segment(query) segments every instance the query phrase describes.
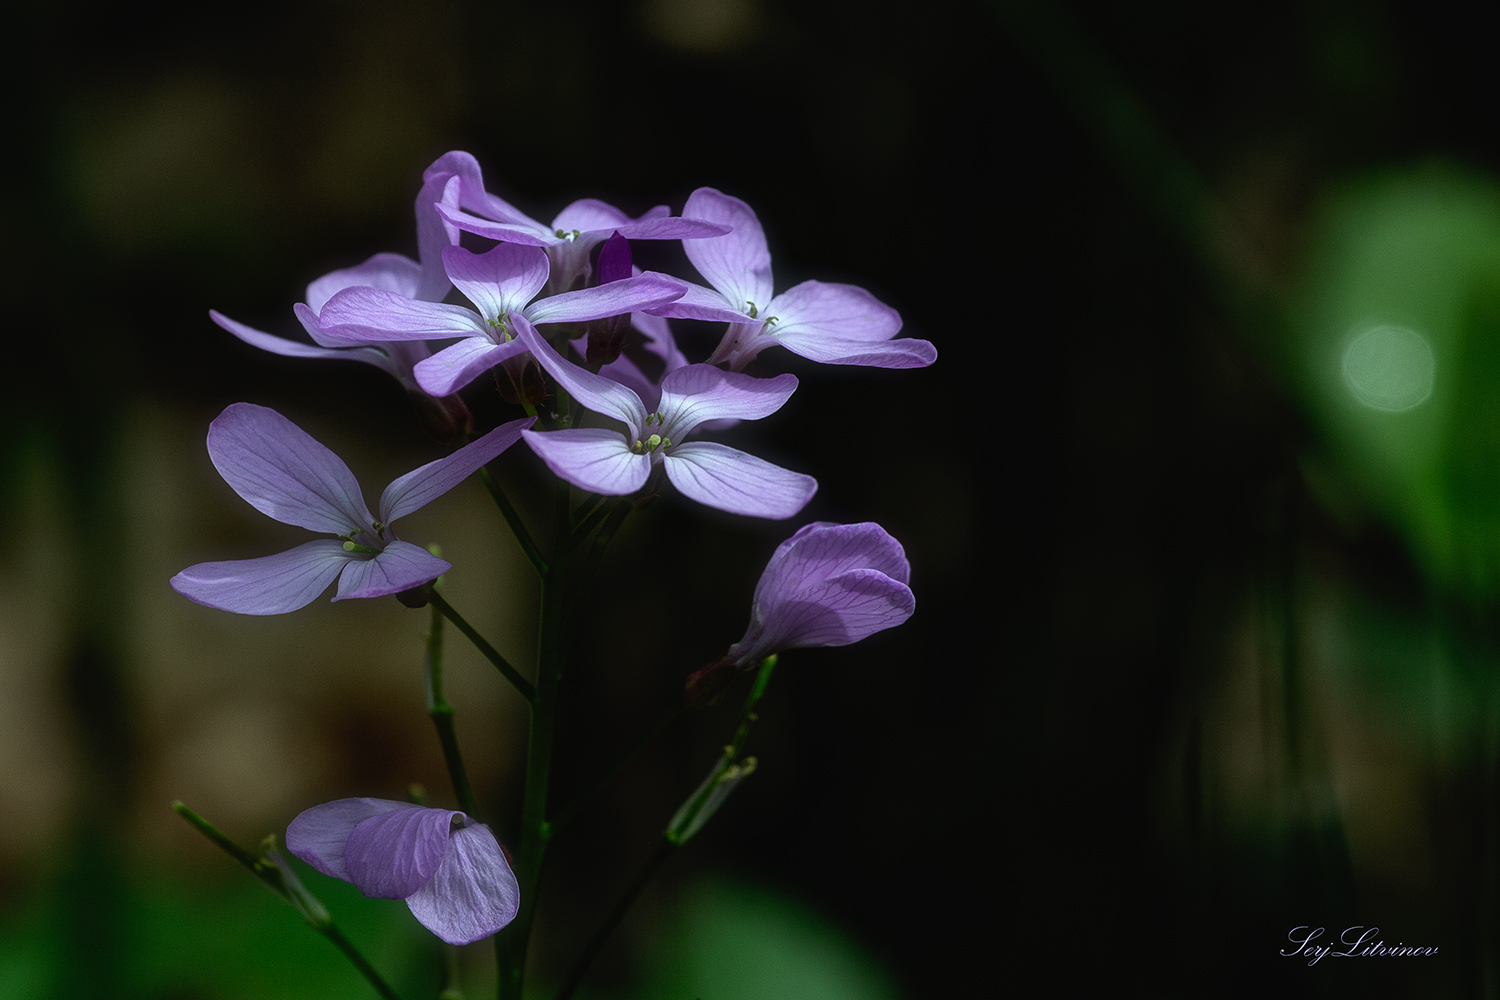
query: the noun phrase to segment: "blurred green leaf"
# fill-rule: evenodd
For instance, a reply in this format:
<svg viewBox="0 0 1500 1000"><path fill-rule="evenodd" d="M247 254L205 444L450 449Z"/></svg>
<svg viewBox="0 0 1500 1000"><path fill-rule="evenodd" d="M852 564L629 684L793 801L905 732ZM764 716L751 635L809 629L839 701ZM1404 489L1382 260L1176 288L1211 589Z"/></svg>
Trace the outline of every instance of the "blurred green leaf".
<svg viewBox="0 0 1500 1000"><path fill-rule="evenodd" d="M717 882L696 888L683 902L676 918L651 950L656 959L638 996L643 1000L673 998L715 1000L895 1000L899 995L887 973L873 957L830 922L794 900L765 889Z"/></svg>
<svg viewBox="0 0 1500 1000"><path fill-rule="evenodd" d="M1386 175L1347 186L1326 200L1315 221L1303 295L1288 346L1297 382L1335 467L1405 539L1418 563L1436 582L1472 598L1487 600L1500 595L1500 189L1493 178L1453 168L1434 167Z"/></svg>

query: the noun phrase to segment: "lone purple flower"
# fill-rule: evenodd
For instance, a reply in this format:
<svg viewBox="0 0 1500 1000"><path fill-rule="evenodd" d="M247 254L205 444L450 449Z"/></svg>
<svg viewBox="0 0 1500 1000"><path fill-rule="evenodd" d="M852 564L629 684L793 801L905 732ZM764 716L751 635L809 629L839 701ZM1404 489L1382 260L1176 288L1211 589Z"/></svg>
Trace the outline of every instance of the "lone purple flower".
<svg viewBox="0 0 1500 1000"><path fill-rule="evenodd" d="M519 909L519 886L492 831L461 812L370 798L350 798L327 803L302 812L286 829L286 846L292 853L325 874L353 883L368 898L404 899L418 920L446 943L463 946L494 934L514 919Z"/></svg>
<svg viewBox="0 0 1500 1000"><path fill-rule="evenodd" d="M779 344L797 354L818 362L893 368L923 367L934 363L937 353L930 341L894 338L901 328L900 315L863 289L852 285L807 281L775 296L770 257L763 229L748 204L711 188L699 188L689 197L684 214L733 227L730 235L683 243L685 253L714 290L692 285L684 296L668 305L649 310L660 316L727 322L731 324L708 364L727 363L733 371L743 370L763 349Z"/></svg>
<svg viewBox="0 0 1500 1000"><path fill-rule="evenodd" d="M630 495L645 486L654 467L660 467L680 493L708 506L738 514L774 519L791 517L803 508L818 488L815 480L718 443L685 440L701 423L722 418L757 419L778 411L797 387L797 378L787 373L772 379L759 379L705 365L688 365L673 370L662 380L659 410L649 413L638 394L623 384L585 370L563 359L521 315L511 314L519 339L539 362L581 405L626 424L626 433L604 428L577 428L546 432L525 431L526 441L557 475L579 487L605 495Z"/></svg>
<svg viewBox="0 0 1500 1000"><path fill-rule="evenodd" d="M531 301L546 286L550 264L541 248L503 243L478 255L460 247L444 248L442 255L448 277L478 308L478 312L458 305L418 302L389 291L372 287L351 287L333 296L321 314L324 335L346 338L348 342L445 339L456 337L465 338L415 365L415 379L424 390L436 396L449 395L485 371L525 350L514 338L506 316L519 312L533 323L585 321L626 314L680 297L686 285L674 278L652 272Z"/></svg>
<svg viewBox="0 0 1500 1000"><path fill-rule="evenodd" d="M775 550L757 585L752 605L751 621L744 636L723 657L689 676L685 693L689 704L698 705L715 699L746 668L772 654L791 648L847 645L904 622L913 614L915 601L908 584L910 568L900 544L873 521L847 525L819 522L804 526Z"/></svg>
<svg viewBox="0 0 1500 1000"><path fill-rule="evenodd" d="M379 520L369 512L355 478L342 460L279 413L255 404L235 403L211 423L207 446L214 464L229 485L250 504L276 520L337 536L308 542L277 555L247 560L201 563L172 577L172 588L197 603L242 614L263 615L287 613L309 604L338 576L337 600L394 594L432 581L452 567L423 548L396 538L391 524L447 492L516 442L534 417L509 422L444 458L421 467L393 481L381 495Z"/></svg>
<svg viewBox="0 0 1500 1000"><path fill-rule="evenodd" d="M442 219L460 229L503 242L544 248L552 264L548 288L552 293L566 292L589 273L589 254L592 247L617 232L627 239L663 240L668 239L694 240L719 236L729 232L727 224L688 217L672 218L668 205L657 206L633 220L622 211L597 199L581 199L565 207L549 226L535 220L502 199L486 191L478 162L467 152L450 152L434 163L423 176L427 180L446 174L460 179L457 210L448 199L436 210Z"/></svg>
<svg viewBox="0 0 1500 1000"><path fill-rule="evenodd" d="M914 597L908 585L910 568L901 545L877 524L870 522L847 525L817 522L803 527L776 549L758 583L753 599L751 622L742 640L730 647L729 655L737 666L751 663L772 653L791 648L846 645L905 622L914 611Z"/></svg>

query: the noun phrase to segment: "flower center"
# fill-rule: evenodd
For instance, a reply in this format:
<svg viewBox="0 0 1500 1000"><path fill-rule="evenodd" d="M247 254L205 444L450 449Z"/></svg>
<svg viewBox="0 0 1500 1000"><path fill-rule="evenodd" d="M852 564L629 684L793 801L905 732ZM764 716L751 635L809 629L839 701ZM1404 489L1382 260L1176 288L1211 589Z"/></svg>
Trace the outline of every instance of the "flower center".
<svg viewBox="0 0 1500 1000"><path fill-rule="evenodd" d="M385 533L386 526L378 521L374 521L369 530L352 531L345 535L335 536L343 540L343 548L346 552L370 555L380 555L387 541Z"/></svg>
<svg viewBox="0 0 1500 1000"><path fill-rule="evenodd" d="M510 328L508 313L492 319L487 319L486 323L495 330L491 335L492 340L497 344L503 344L515 338L514 334Z"/></svg>
<svg viewBox="0 0 1500 1000"><path fill-rule="evenodd" d="M658 428L657 432L652 432L636 439L630 448L634 454L652 454L660 450L672 448L672 441L668 438L659 433L665 422L664 418L659 412L647 415L645 423L647 431L654 426Z"/></svg>
<svg viewBox="0 0 1500 1000"><path fill-rule="evenodd" d="M555 236L568 242L573 242L579 237L580 231L576 229L568 231L559 228L554 231Z"/></svg>

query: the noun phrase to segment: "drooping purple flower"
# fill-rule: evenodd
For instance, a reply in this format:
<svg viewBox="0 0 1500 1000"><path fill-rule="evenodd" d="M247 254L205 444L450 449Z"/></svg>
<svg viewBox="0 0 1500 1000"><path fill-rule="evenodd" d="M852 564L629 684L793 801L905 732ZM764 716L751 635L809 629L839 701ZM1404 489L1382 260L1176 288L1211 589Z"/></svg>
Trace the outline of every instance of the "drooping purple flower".
<svg viewBox="0 0 1500 1000"><path fill-rule="evenodd" d="M758 583L753 598L750 624L741 640L730 646L728 654L687 678L686 703L697 706L715 699L747 668L770 655L792 648L846 645L905 622L914 612L915 599L908 585L910 568L901 545L876 523L841 524L818 522L806 525L776 549Z"/></svg>
<svg viewBox="0 0 1500 1000"><path fill-rule="evenodd" d="M491 829L461 812L370 798L349 798L328 803L303 811L286 829L286 846L291 852L324 874L353 883L368 898L403 899L419 921L447 944L466 945L492 935L515 919L519 906L519 885Z"/></svg>
<svg viewBox="0 0 1500 1000"><path fill-rule="evenodd" d="M340 458L276 411L247 402L228 406L211 425L208 437L209 455L226 482L251 505L276 520L336 536L312 541L276 555L253 559L196 564L171 578L172 588L197 603L242 614L267 615L291 612L311 603L337 576L339 585L335 600L396 594L433 581L452 566L419 546L396 539L392 523L444 494L515 443L534 418L523 418L503 425L444 458L425 465L394 480L381 495L378 519L369 512L354 476Z"/></svg>
<svg viewBox="0 0 1500 1000"><path fill-rule="evenodd" d="M333 297L322 311L323 333L352 343L415 339L465 338L415 365L416 382L431 395L446 396L525 348L516 340L507 316L522 315L531 323L578 322L624 314L669 302L682 294L686 285L676 279L653 272L531 301L546 285L550 267L546 253L538 247L503 243L479 255L457 246L445 248L442 255L449 279L479 310L441 303L416 302L388 291L367 286L344 289Z"/></svg>
<svg viewBox="0 0 1500 1000"><path fill-rule="evenodd" d="M805 525L775 550L755 590L750 624L742 640L730 647L730 656L736 665L749 664L775 652L793 648L846 645L905 622L914 611L914 597L909 587L910 568L901 545L876 523L839 524L820 522Z"/></svg>
<svg viewBox="0 0 1500 1000"><path fill-rule="evenodd" d="M558 476L584 489L604 495L627 495L644 488L654 469L661 468L679 492L710 507L744 515L774 519L791 517L803 508L818 488L815 478L781 468L725 445L686 439L706 421L729 418L758 419L778 411L797 387L797 379L790 373L764 380L699 364L676 368L663 379L658 409L649 412L637 392L605 376L593 374L563 359L521 315L511 314L518 338L551 376L582 406L625 423L626 432L603 428L575 428L546 432L524 432L528 444Z"/></svg>
<svg viewBox="0 0 1500 1000"><path fill-rule="evenodd" d="M446 202L437 209L443 219L460 229L498 241L544 248L552 262L548 290L554 293L570 290L579 279L588 277L590 248L617 232L625 238L654 240L675 239L692 240L720 236L730 231L724 223L689 217L673 218L667 205L656 206L634 220L617 208L595 199L581 199L565 207L548 226L524 214L511 204L485 190L480 166L470 154L456 151L444 155L430 167L424 177L444 174L460 178L457 208Z"/></svg>
<svg viewBox="0 0 1500 1000"><path fill-rule="evenodd" d="M727 363L733 371L742 370L764 349L778 344L797 354L818 362L892 368L924 367L936 361L936 350L930 342L909 338L893 339L901 328L900 315L863 289L853 285L806 281L775 296L770 257L763 229L748 204L711 188L699 188L689 198L683 213L733 227L729 235L683 243L685 253L713 289L693 285L684 296L669 305L650 309L656 315L731 323L708 364Z"/></svg>

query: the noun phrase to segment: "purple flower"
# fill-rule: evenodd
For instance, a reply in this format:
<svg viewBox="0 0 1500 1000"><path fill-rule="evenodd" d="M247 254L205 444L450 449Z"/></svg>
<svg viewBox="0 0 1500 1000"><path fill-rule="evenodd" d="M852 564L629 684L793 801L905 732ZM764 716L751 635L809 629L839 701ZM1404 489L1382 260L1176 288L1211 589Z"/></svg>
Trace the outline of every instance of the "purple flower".
<svg viewBox="0 0 1500 1000"><path fill-rule="evenodd" d="M750 624L742 640L730 647L729 656L735 665L749 664L783 649L846 645L905 622L914 612L914 597L908 585L910 568L901 545L875 522L846 525L818 522L806 525L775 550L755 590Z"/></svg>
<svg viewBox="0 0 1500 1000"><path fill-rule="evenodd" d="M554 293L570 290L579 279L588 277L590 249L616 232L628 239L677 239L692 240L720 236L730 231L725 224L688 217L671 218L669 206L657 206L636 219L631 219L622 211L597 199L582 199L569 204L548 226L531 218L502 199L485 190L479 164L470 154L456 151L444 155L429 168L423 179L443 175L459 177L458 208L447 201L436 209L444 220L462 230L498 241L544 248L552 262L549 290Z"/></svg>
<svg viewBox="0 0 1500 1000"><path fill-rule="evenodd" d="M238 403L228 406L211 425L208 437L209 454L221 475L242 498L273 519L337 536L311 541L277 555L247 560L201 563L172 577L172 588L197 603L242 614L265 615L287 613L309 604L338 576L337 600L394 594L431 582L452 567L419 546L396 539L392 523L444 494L516 442L534 417L509 422L444 458L425 465L393 481L382 494L378 519L369 512L355 478L342 460L279 413L255 404Z"/></svg>
<svg viewBox="0 0 1500 1000"><path fill-rule="evenodd" d="M349 342L465 338L414 366L417 384L436 397L450 394L489 369L526 349L515 338L507 316L522 315L531 323L577 322L625 314L676 299L686 286L678 280L652 272L531 301L546 286L550 266L545 252L537 247L503 243L480 255L456 246L443 249L445 269L452 282L478 307L478 311L451 304L416 302L390 291L366 286L345 289L332 297L321 313L324 335L345 338Z"/></svg>
<svg viewBox="0 0 1500 1000"><path fill-rule="evenodd" d="M777 548L758 582L752 604L751 621L743 638L731 646L727 654L687 678L685 700L692 707L715 701L749 666L785 649L851 644L879 631L902 624L914 613L914 597L908 585L910 568L900 544L874 522L847 525L819 522L804 526Z"/></svg>
<svg viewBox="0 0 1500 1000"><path fill-rule="evenodd" d="M683 213L733 227L729 235L683 243L688 258L714 289L693 285L681 299L649 311L662 316L729 322L730 326L708 364L727 363L735 372L743 369L763 350L777 344L817 362L893 368L924 367L936 361L936 350L929 341L894 338L901 328L900 315L859 286L807 281L775 296L769 253L763 229L747 203L710 188L700 188L689 197Z"/></svg>
<svg viewBox="0 0 1500 1000"><path fill-rule="evenodd" d="M514 919L519 907L519 885L492 831L461 812L370 798L348 798L304 810L286 829L286 846L292 853L323 873L352 883L368 898L404 899L416 918L443 941L457 946L472 943L495 933Z"/></svg>
<svg viewBox="0 0 1500 1000"><path fill-rule="evenodd" d="M733 513L773 519L792 517L805 506L817 489L817 481L717 443L685 440L704 422L724 418L757 419L777 412L797 387L797 378L787 373L772 379L759 379L701 364L676 368L663 379L658 410L649 413L637 392L609 378L591 373L563 359L521 315L511 316L519 338L542 366L583 406L626 424L626 432L604 428L576 428L547 432L523 432L529 446L562 478L582 488L604 495L629 495L644 487L654 469L661 468L679 492L705 505Z"/></svg>

